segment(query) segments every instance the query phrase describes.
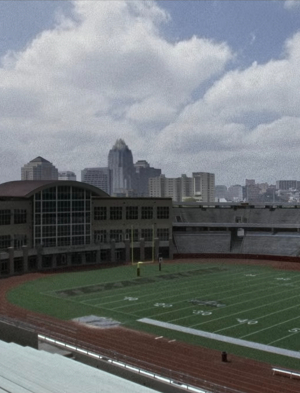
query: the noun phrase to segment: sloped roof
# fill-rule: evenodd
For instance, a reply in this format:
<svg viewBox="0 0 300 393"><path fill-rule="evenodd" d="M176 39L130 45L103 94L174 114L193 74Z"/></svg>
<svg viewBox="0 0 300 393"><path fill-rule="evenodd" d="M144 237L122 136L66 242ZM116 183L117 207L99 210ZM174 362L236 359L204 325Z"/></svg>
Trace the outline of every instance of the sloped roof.
<svg viewBox="0 0 300 393"><path fill-rule="evenodd" d="M49 161L40 156L39 156L34 159L29 162L41 162L50 163Z"/></svg>
<svg viewBox="0 0 300 393"><path fill-rule="evenodd" d="M27 198L31 197L35 193L42 190L50 187L61 186L73 186L86 189L94 193L98 196L103 197L109 197L109 195L105 192L100 189L89 184L75 181L49 180L22 180L20 181L13 181L0 184L0 197L6 197Z"/></svg>

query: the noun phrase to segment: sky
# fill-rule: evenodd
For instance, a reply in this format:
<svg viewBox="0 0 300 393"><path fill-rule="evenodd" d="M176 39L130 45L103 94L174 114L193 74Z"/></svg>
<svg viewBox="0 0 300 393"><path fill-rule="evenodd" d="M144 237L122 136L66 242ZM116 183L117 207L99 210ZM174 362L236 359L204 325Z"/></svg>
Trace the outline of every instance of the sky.
<svg viewBox="0 0 300 393"><path fill-rule="evenodd" d="M200 171L215 173L217 184L245 184L245 178L272 184L281 179L300 179L300 0L166 0L162 1L142 0L84 0L80 1L38 0L1 0L0 5L0 182L20 180L22 166L39 155L48 160L62 171L74 171L80 182L82 168L107 165L107 154L117 139L122 138L132 151L134 161L145 159L169 178Z"/></svg>

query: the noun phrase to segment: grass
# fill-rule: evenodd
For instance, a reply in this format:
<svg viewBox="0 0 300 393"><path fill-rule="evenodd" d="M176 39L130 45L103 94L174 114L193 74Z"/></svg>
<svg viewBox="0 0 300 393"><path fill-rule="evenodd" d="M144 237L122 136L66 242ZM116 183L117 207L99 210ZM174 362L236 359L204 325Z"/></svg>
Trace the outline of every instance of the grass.
<svg viewBox="0 0 300 393"><path fill-rule="evenodd" d="M57 318L66 320L87 315L96 315L116 319L128 327L187 342L233 353L288 367L297 368L298 360L246 348L231 344L225 344L217 341L144 324L137 321L145 317L178 325L296 351L300 350L299 336L300 332L300 274L296 272L276 270L268 267L246 265L214 264L194 264L164 264L160 273L157 265L141 265L141 276L137 277L136 266L128 266L111 269L59 274L26 283L10 291L7 296L9 301L29 310L51 315Z"/></svg>

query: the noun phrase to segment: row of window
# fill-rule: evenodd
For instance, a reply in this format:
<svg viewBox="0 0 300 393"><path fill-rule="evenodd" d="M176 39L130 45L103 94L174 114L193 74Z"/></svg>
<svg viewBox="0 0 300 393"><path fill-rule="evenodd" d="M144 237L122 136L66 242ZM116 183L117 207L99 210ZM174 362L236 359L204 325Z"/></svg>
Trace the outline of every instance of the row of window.
<svg viewBox="0 0 300 393"><path fill-rule="evenodd" d="M9 235L3 235L1 236L0 237L0 249L7 249L7 248L12 246L17 249L22 247L23 245L27 245L27 236L25 235L15 235L12 237Z"/></svg>
<svg viewBox="0 0 300 393"><path fill-rule="evenodd" d="M141 237L146 241L153 241L153 236L158 238L160 240L169 240L169 228L157 228L156 233L156 237L152 228L145 228L140 230L140 237L138 229L125 229L125 237L123 230L114 229L109 231L104 230L100 230L94 231L94 243L106 243L112 240L119 241L129 240L132 241L139 241Z"/></svg>
<svg viewBox="0 0 300 393"><path fill-rule="evenodd" d="M73 201L41 201L36 201L35 204L35 211L36 213L45 212L56 212L56 211L60 212L81 211L90 211L90 202L88 199L87 201L81 200L77 200Z"/></svg>
<svg viewBox="0 0 300 393"><path fill-rule="evenodd" d="M85 223L85 222L89 223L90 221L90 214L89 212L83 213L85 212L75 212L71 213L51 213L35 214L35 225L49 225L79 223Z"/></svg>
<svg viewBox="0 0 300 393"><path fill-rule="evenodd" d="M59 186L57 187L52 187L42 191L35 194L35 200L70 200L79 200L90 199L91 195L90 191L82 189L77 187L63 186Z"/></svg>
<svg viewBox="0 0 300 393"><path fill-rule="evenodd" d="M52 236L55 237L67 236L74 235L89 235L90 233L90 225L85 225L76 224L72 225L63 225L57 226L53 225L47 226L40 227L42 226L36 226L35 229L35 238Z"/></svg>
<svg viewBox="0 0 300 393"><path fill-rule="evenodd" d="M14 209L14 211L12 213L10 209L3 209L5 210L0 210L0 225L10 225L11 223L11 216L13 213L13 220L14 224L21 224L26 223L27 219L27 211L24 209Z"/></svg>
<svg viewBox="0 0 300 393"><path fill-rule="evenodd" d="M76 236L70 237L72 236L65 236L67 237L62 237L58 238L56 243L56 238L50 237L36 238L36 245L41 245L44 247L49 247L79 245L83 245L90 244L90 237L88 236Z"/></svg>
<svg viewBox="0 0 300 393"><path fill-rule="evenodd" d="M94 220L108 220L106 219L115 220L123 220L123 206L115 206L109 207L109 219L108 216L108 208L105 206L95 206L94 209ZM139 206L125 206L125 216L126 220L139 220ZM154 219L154 208L151 206L141 206L140 209L140 219ZM156 207L156 219L169 219L169 207L161 206Z"/></svg>

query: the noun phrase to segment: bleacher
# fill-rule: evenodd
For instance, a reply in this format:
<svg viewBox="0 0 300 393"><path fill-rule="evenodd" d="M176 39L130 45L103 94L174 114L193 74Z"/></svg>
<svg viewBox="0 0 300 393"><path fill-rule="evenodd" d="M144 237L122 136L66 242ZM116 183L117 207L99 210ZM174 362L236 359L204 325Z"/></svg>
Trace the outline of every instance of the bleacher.
<svg viewBox="0 0 300 393"><path fill-rule="evenodd" d="M258 233L256 234L246 235L243 240L241 252L245 254L275 255L279 255L296 256L300 253L300 236L293 236L284 234L268 235Z"/></svg>
<svg viewBox="0 0 300 393"><path fill-rule="evenodd" d="M205 234L193 233L188 234L178 233L174 233L174 241L178 253L186 254L185 253L230 253L230 232L217 232L210 232Z"/></svg>

